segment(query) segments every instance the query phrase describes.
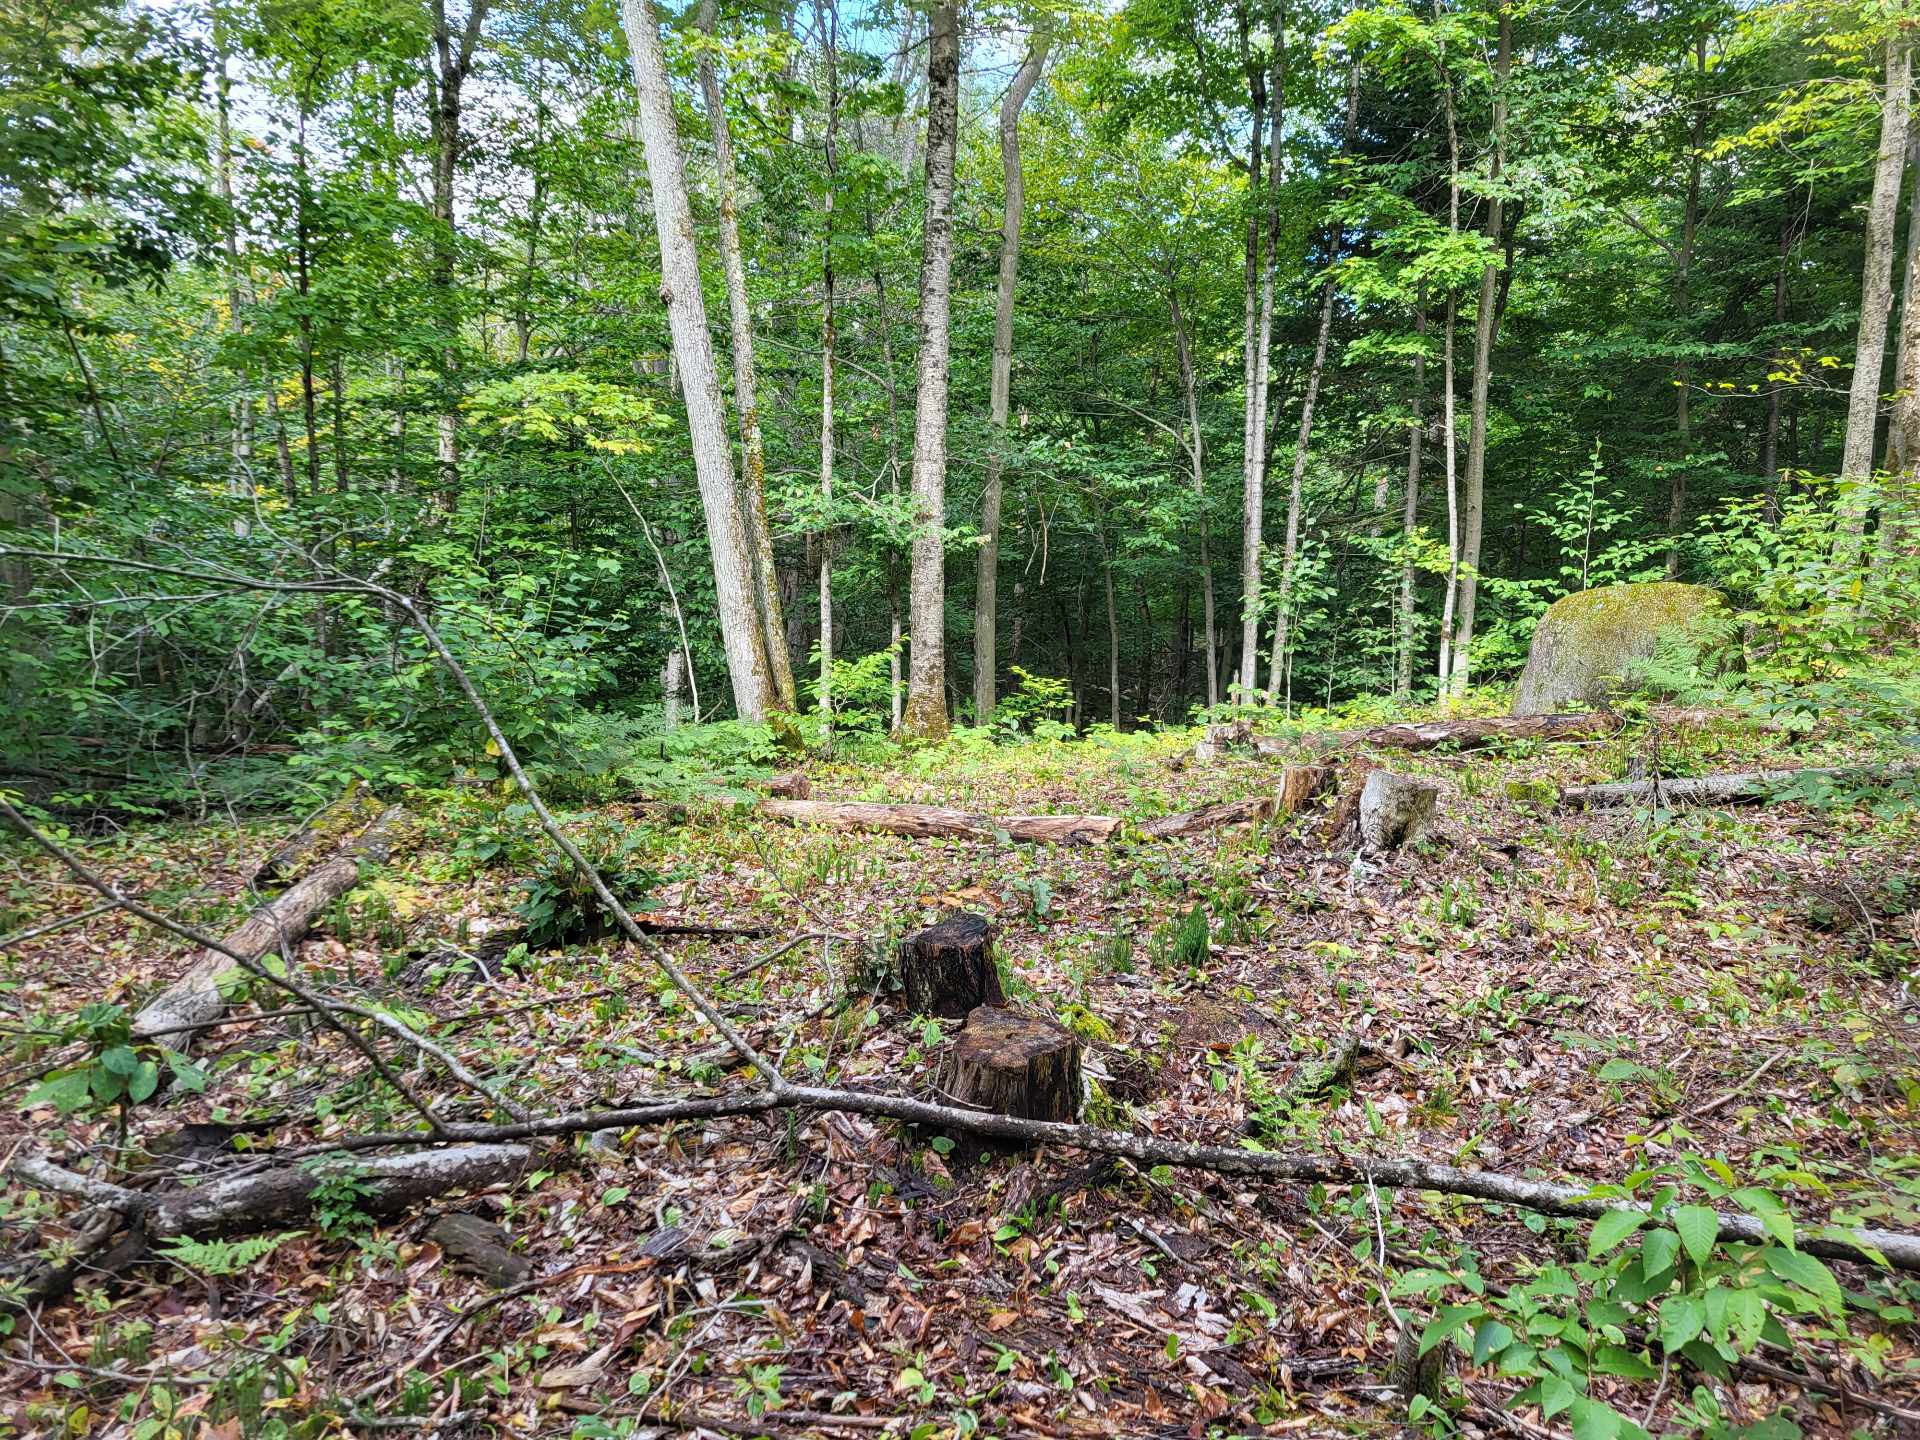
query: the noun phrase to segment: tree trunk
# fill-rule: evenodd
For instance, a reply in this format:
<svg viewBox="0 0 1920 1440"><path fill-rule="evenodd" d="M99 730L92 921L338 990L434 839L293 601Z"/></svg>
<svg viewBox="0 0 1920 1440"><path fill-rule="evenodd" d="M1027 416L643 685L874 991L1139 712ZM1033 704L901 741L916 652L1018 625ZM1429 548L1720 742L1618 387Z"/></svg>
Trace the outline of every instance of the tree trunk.
<svg viewBox="0 0 1920 1440"><path fill-rule="evenodd" d="M1681 239L1675 258L1675 320L1682 328L1683 342L1690 338L1685 329L1691 313L1691 271L1695 254L1699 215L1702 161L1708 112L1703 96L1696 95L1692 104L1688 138L1689 154ZM1677 580L1680 570L1680 544L1686 521L1687 481L1692 445L1691 406L1692 361L1683 357L1676 366L1676 427L1681 453L1670 480L1668 527L1669 543L1665 566L1666 579ZM1704 29L1695 36L1696 83L1703 91L1707 82L1707 36Z"/></svg>
<svg viewBox="0 0 1920 1440"><path fill-rule="evenodd" d="M990 378L990 440L982 508L982 541L977 552L974 651L974 723L987 724L996 702L997 576L1007 424L1009 419L1014 307L1024 194L1018 130L1019 115L1042 70L1051 39L1050 20L1043 16L1036 24L1026 56L1002 100L998 121L1004 182L1003 226L996 294L995 323Z"/></svg>
<svg viewBox="0 0 1920 1440"><path fill-rule="evenodd" d="M1112 546L1103 515L1101 523L1102 574L1108 637L1108 675L1112 725L1115 730L1121 729L1120 648L1114 580Z"/></svg>
<svg viewBox="0 0 1920 1440"><path fill-rule="evenodd" d="M1908 244L1902 287L1901 314L1894 375L1894 400L1887 444L1886 470L1889 476L1888 508L1883 514L1880 547L1882 556L1893 556L1920 521L1913 508L1920 497L1915 474L1920 471L1920 115L1909 115L1908 168L1911 179Z"/></svg>
<svg viewBox="0 0 1920 1440"><path fill-rule="evenodd" d="M1442 432L1448 526L1448 565L1444 581L1438 648L1437 685L1442 697L1448 692L1451 677L1455 614L1459 590L1460 546L1456 398L1454 352L1457 323L1457 295L1450 287L1446 298L1442 352L1443 387ZM1448 204L1449 251L1458 240L1461 187L1459 181L1460 149L1452 78L1446 66L1444 42L1439 57L1439 87L1447 130L1449 161ZM1442 0L1433 0L1436 20L1442 15Z"/></svg>
<svg viewBox="0 0 1920 1440"><path fill-rule="evenodd" d="M1272 798L1261 796L1163 816L1143 822L1140 827L1141 833L1148 838L1159 839L1174 838L1267 818L1274 813L1275 803Z"/></svg>
<svg viewBox="0 0 1920 1440"><path fill-rule="evenodd" d="M1190 340L1171 270L1168 275L1169 307L1177 345L1178 363L1189 428L1187 450L1198 517L1207 699L1209 710L1219 704L1216 662L1217 640L1214 583L1210 547L1210 522L1208 513L1197 379Z"/></svg>
<svg viewBox="0 0 1920 1440"><path fill-rule="evenodd" d="M1895 33L1887 42L1882 130L1867 218L1861 306L1841 465L1840 534L1836 547L1836 589L1848 584L1859 561L1867 508L1865 497L1858 493L1872 478L1888 320L1891 308L1894 241L1908 119L1911 53L1903 34Z"/></svg>
<svg viewBox="0 0 1920 1440"><path fill-rule="evenodd" d="M1249 47L1250 21L1244 0L1239 0L1238 17L1240 50L1247 72L1252 130L1248 142L1248 213L1246 219L1243 285L1243 475L1240 668L1238 682L1245 702L1256 686L1264 501L1264 439L1258 423L1264 387L1259 326L1263 236L1256 201L1260 191L1265 145L1265 110L1267 98L1265 72L1251 62Z"/></svg>
<svg viewBox="0 0 1920 1440"><path fill-rule="evenodd" d="M1418 524L1426 407L1424 347L1428 330L1425 284L1422 280L1416 299L1415 326L1420 346L1413 361L1413 392L1414 420L1409 432L1409 451L1402 514L1402 537L1408 552L1402 562L1397 607L1397 637L1394 694L1403 700L1411 696L1416 613L1416 568L1411 554Z"/></svg>
<svg viewBox="0 0 1920 1440"><path fill-rule="evenodd" d="M1471 682L1470 668L1483 534L1486 435L1492 355L1497 329L1498 266L1490 263L1483 267L1476 315L1475 350L1471 384L1470 434L1460 513L1460 557L1449 690L1457 698L1464 695ZM1507 86L1511 71L1512 14L1510 4L1502 0L1494 72L1493 139L1490 180L1497 187L1502 178L1507 111ZM1497 248L1502 240L1504 205L1497 191L1489 198L1485 234Z"/></svg>
<svg viewBox="0 0 1920 1440"><path fill-rule="evenodd" d="M1783 382L1770 382L1767 417L1763 437L1759 468L1763 477L1766 498L1765 517L1770 524L1778 515L1779 455ZM1783 216L1779 228L1777 261L1773 297L1773 320L1776 336L1783 331L1788 312L1788 263L1792 248L1793 228L1789 218ZM1776 351L1776 361L1781 358L1781 352Z"/></svg>
<svg viewBox="0 0 1920 1440"><path fill-rule="evenodd" d="M230 120L230 79L219 10L215 10L213 29L218 62L216 81L216 173L219 192L225 207L222 243L227 272L228 332L238 338L246 333L249 299L238 236L238 216L234 192ZM240 389L233 405L232 471L228 483L229 498L251 502L256 484L253 474L254 453L253 368L249 362L240 366ZM233 519L234 536L245 540L251 533L251 520L243 515Z"/></svg>
<svg viewBox="0 0 1920 1440"><path fill-rule="evenodd" d="M671 106L671 96L657 27L649 0L621 0L636 85L639 126L645 154L661 258L662 292L681 375L693 455L714 565L717 606L736 706L741 718L758 723L782 705L755 596L754 561L736 485L703 296L691 214Z"/></svg>
<svg viewBox="0 0 1920 1440"><path fill-rule="evenodd" d="M765 452L757 400L757 374L750 309L737 216L737 184L728 114L710 43L698 49L697 71L715 154L719 240L729 308L734 394L742 445L739 510L750 554L754 604L780 708L793 709L796 703L795 679L788 650L765 495ZM710 42L715 20L715 0L702 0L695 23Z"/></svg>
<svg viewBox="0 0 1920 1440"><path fill-rule="evenodd" d="M456 233L455 183L462 150L463 88L471 73L480 30L492 0L471 0L467 21L456 37L448 19L445 0L433 0L432 35L436 66L429 85L429 119L433 146L432 207L436 224L433 237L431 281L442 338L440 359L442 392L451 399L458 365L457 336L460 312L456 287ZM458 491L460 454L457 410L450 402L437 418L437 453L443 497L450 506Z"/></svg>
<svg viewBox="0 0 1920 1440"><path fill-rule="evenodd" d="M948 404L954 177L957 138L960 49L957 5L947 0L932 11L928 48L928 134L925 168L926 201L920 286L920 344L912 483L914 514L911 581L909 689L899 731L905 738L940 739L948 733L944 632L944 511Z"/></svg>
<svg viewBox="0 0 1920 1440"><path fill-rule="evenodd" d="M1600 784L1567 789L1560 794L1560 804L1565 808L1586 809L1618 807L1641 803L1664 808L1679 804L1765 804L1783 797L1791 799L1803 782L1861 786L1886 780L1903 780L1920 773L1920 764L1893 764L1876 766L1771 770Z"/></svg>
<svg viewBox="0 0 1920 1440"><path fill-rule="evenodd" d="M839 96L837 78L837 8L817 1L816 8L824 38L824 65L828 87L824 155L827 182L823 201L821 258L823 310L821 334L821 423L819 473L822 501L829 521L820 538L819 598L820 656L818 700L825 738L831 739L833 722L832 670L834 648L832 582L834 531L831 523L835 456L835 279L832 256L835 188L837 184L837 133Z"/></svg>

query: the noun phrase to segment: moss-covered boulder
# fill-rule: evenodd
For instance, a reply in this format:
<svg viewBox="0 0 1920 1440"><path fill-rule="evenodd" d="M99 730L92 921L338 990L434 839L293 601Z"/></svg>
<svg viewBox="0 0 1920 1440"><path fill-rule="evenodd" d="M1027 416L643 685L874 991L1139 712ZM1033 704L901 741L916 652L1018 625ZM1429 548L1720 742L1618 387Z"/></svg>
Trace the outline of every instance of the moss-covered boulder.
<svg viewBox="0 0 1920 1440"><path fill-rule="evenodd" d="M1669 582L1613 585L1567 595L1549 607L1540 619L1517 691L1512 714L1519 716L1553 713L1598 704L1625 675L1633 662L1651 656L1661 633L1680 628L1721 603L1710 587Z"/></svg>

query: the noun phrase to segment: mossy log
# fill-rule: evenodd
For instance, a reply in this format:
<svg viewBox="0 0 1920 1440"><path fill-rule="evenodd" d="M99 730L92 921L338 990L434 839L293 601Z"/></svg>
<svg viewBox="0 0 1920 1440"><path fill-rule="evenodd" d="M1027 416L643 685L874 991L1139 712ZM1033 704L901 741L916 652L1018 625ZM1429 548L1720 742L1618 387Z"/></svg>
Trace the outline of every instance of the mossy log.
<svg viewBox="0 0 1920 1440"><path fill-rule="evenodd" d="M1071 1032L1049 1020L986 1005L971 1012L961 1033L953 1040L942 1069L941 1087L953 1102L997 1114L1036 1120L1072 1122L1080 1115L1083 1093L1081 1041Z"/></svg>
<svg viewBox="0 0 1920 1440"><path fill-rule="evenodd" d="M374 822L381 810L377 796L356 780L335 800L321 810L295 834L278 846L256 866L247 881L259 889L279 883L298 874L316 859L337 849L349 836Z"/></svg>
<svg viewBox="0 0 1920 1440"><path fill-rule="evenodd" d="M907 1005L912 1013L951 1019L962 1019L980 1006L1001 1004L1003 996L993 955L991 926L983 916L961 913L905 938L899 946L899 966Z"/></svg>

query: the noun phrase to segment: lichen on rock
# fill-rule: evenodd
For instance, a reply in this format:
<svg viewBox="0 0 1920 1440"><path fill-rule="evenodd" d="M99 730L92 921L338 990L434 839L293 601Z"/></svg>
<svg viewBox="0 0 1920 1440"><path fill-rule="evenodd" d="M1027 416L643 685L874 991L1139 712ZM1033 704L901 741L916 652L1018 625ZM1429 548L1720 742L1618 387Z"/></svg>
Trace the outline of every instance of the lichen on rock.
<svg viewBox="0 0 1920 1440"><path fill-rule="evenodd" d="M1512 713L1517 716L1553 713L1601 703L1625 676L1633 662L1651 657L1662 633L1680 628L1721 604L1718 594L1709 587L1672 582L1650 582L1602 587L1566 595L1549 607L1538 623L1526 666L1519 681Z"/></svg>

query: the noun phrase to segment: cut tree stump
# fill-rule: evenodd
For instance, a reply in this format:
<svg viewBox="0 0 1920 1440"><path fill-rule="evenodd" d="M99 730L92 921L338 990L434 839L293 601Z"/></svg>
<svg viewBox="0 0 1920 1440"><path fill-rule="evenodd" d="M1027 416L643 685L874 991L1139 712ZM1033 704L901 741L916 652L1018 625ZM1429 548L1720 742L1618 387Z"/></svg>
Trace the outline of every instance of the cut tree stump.
<svg viewBox="0 0 1920 1440"><path fill-rule="evenodd" d="M1003 833L1013 840L1041 843L1088 844L1107 841L1123 823L1117 817L1090 815L993 816L937 806L767 798L756 807L760 814L790 823L856 831L873 831L926 838L939 837L993 839Z"/></svg>
<svg viewBox="0 0 1920 1440"><path fill-rule="evenodd" d="M470 1214L452 1213L440 1217L428 1231L428 1238L438 1245L456 1269L484 1278L497 1289L507 1289L531 1278L533 1267L528 1258L511 1250L511 1237L498 1224Z"/></svg>
<svg viewBox="0 0 1920 1440"><path fill-rule="evenodd" d="M1051 1021L995 1007L984 1007L974 1010L949 1049L942 1072L941 1087L954 1103L1019 1118L1068 1122L1079 1118L1083 1094L1081 1042L1073 1033Z"/></svg>
<svg viewBox="0 0 1920 1440"><path fill-rule="evenodd" d="M1277 793L1278 811L1283 814L1295 814L1306 809L1324 794L1333 782L1335 772L1332 767L1315 765L1289 765L1283 771Z"/></svg>
<svg viewBox="0 0 1920 1440"><path fill-rule="evenodd" d="M318 914L359 883L361 860L385 861L391 851L390 830L404 811L390 806L346 850L309 873L275 899L256 908L245 922L222 941L225 949L255 962L275 952L291 964L295 945ZM203 951L187 973L151 1001L136 1016L131 1030L134 1038L155 1040L183 1053L190 1047L199 1027L222 1016L228 1001L222 985L244 969L226 953L210 949Z"/></svg>
<svg viewBox="0 0 1920 1440"><path fill-rule="evenodd" d="M1358 831L1363 851L1377 854L1396 849L1419 838L1432 822L1439 789L1434 783L1378 768L1368 774L1362 787L1357 815Z"/></svg>
<svg viewBox="0 0 1920 1440"><path fill-rule="evenodd" d="M1178 837L1271 817L1275 803L1267 797L1254 797L1159 817L1143 822L1139 828L1146 838L1161 839Z"/></svg>
<svg viewBox="0 0 1920 1440"><path fill-rule="evenodd" d="M1769 804L1781 793L1809 780L1830 785L1878 785L1903 778L1920 778L1920 764L1891 764L1872 766L1768 770L1600 784L1566 789L1559 798L1563 807L1579 809L1609 808L1637 804L1664 806L1683 804Z"/></svg>
<svg viewBox="0 0 1920 1440"><path fill-rule="evenodd" d="M795 770L773 777L765 782L763 787L768 797L799 800L807 800L810 796L810 780L804 771Z"/></svg>
<svg viewBox="0 0 1920 1440"><path fill-rule="evenodd" d="M912 1013L962 1020L979 1006L1001 1004L1003 997L991 943L991 926L983 916L961 913L905 938L900 944L899 963L907 1005Z"/></svg>

